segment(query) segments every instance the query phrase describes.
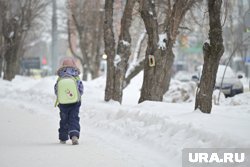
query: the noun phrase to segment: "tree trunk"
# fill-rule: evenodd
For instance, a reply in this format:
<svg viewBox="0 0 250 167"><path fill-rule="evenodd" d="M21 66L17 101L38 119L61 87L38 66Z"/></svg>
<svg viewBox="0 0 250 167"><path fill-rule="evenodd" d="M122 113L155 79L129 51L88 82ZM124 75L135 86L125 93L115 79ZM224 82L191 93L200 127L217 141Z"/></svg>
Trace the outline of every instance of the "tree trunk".
<svg viewBox="0 0 250 167"><path fill-rule="evenodd" d="M166 11L165 28L166 32L162 36L159 42L158 31L158 25L155 12L155 6L154 1L144 0L140 0L141 15L143 20L145 24L146 29L149 36L148 43L148 47L146 53L145 63L144 70L144 77L141 95L139 102L142 102L146 100L158 101L162 101L163 96L168 89L171 77L171 71L174 60L173 46L175 42L176 38L178 34L178 29L181 22L186 13L197 0L182 0L175 1L172 8L170 1L168 1ZM155 62L155 66L149 66L149 55L153 55Z"/></svg>
<svg viewBox="0 0 250 167"><path fill-rule="evenodd" d="M162 81L164 82L163 87L163 92L162 97L169 89L171 78L172 72L172 68L174 61L175 56L173 52L173 45L174 41L172 41L169 39L167 44L166 51L166 62L164 70L165 74L166 75L164 80Z"/></svg>
<svg viewBox="0 0 250 167"><path fill-rule="evenodd" d="M209 35L210 44L208 43L204 43L203 49L204 53L204 63L202 71L202 74L198 91L196 97L195 105L195 109L199 109L204 113L211 113L212 105L212 95L215 84L218 67L220 59L224 52L223 40L222 35L222 29L220 16L221 12L221 8L222 0L208 0L209 23L210 28Z"/></svg>
<svg viewBox="0 0 250 167"><path fill-rule="evenodd" d="M4 61L2 53L0 53L0 79L2 77L3 67L3 63Z"/></svg>
<svg viewBox="0 0 250 167"><path fill-rule="evenodd" d="M17 69L16 74L17 74L21 75L20 71L21 72L20 62L21 60L24 56L26 49L25 51L24 44L24 40L27 34L28 33L24 32L21 39L20 40L19 45L18 43L17 57L18 61L17 59L17 66L16 71Z"/></svg>
<svg viewBox="0 0 250 167"><path fill-rule="evenodd" d="M159 38L158 33L158 24L155 9L155 4L153 4L151 0L141 0L140 3L140 8L141 16L144 22L145 26L148 36L148 43L144 64L144 76L142 88L140 97L139 102L142 102L146 100L157 101L162 101L163 93L163 80L165 79L164 68L164 61L166 61L166 52L163 48L159 48L158 45ZM151 66L149 66L149 60L151 54L155 60L155 65Z"/></svg>
<svg viewBox="0 0 250 167"><path fill-rule="evenodd" d="M18 65L18 61L19 61L17 52L18 48L18 45L16 44L9 43L9 47L7 49L5 53L6 67L4 73L4 77L2 77L6 80L7 80L11 81L15 76L17 72Z"/></svg>
<svg viewBox="0 0 250 167"><path fill-rule="evenodd" d="M121 20L121 27L119 39L118 43L117 54L118 58L120 59L117 65L115 73L115 78L114 87L113 98L115 101L119 101L121 104L122 100L123 90L125 77L128 66L128 60L130 56L131 52L131 38L129 30L131 26L132 18L132 14L133 10L136 0L127 0L125 8L122 19Z"/></svg>
<svg viewBox="0 0 250 167"><path fill-rule="evenodd" d="M4 48L3 45L4 47L3 43L4 44L3 40L3 36L1 34L0 36L0 79L2 76L3 68L4 56L3 58L4 54L3 56L4 50L3 52ZM0 28L0 33L2 33L1 30Z"/></svg>
<svg viewBox="0 0 250 167"><path fill-rule="evenodd" d="M5 44L3 45L7 46L5 48L4 57L6 64L4 71L4 75L3 79L11 81L14 78L17 73L17 69L19 66L19 61L18 52L22 37L22 32L20 31L21 27L18 24L15 19L10 19L12 20L4 20L4 23L5 27L3 27L4 40Z"/></svg>
<svg viewBox="0 0 250 167"><path fill-rule="evenodd" d="M88 77L88 72L90 71L89 64L88 53L85 51L87 50L86 47L87 45L86 44L87 40L84 40L84 37L82 37L82 34L78 34L80 35L80 46L81 52L83 56L83 62L82 66L83 72L82 79L83 81L87 81ZM86 31L85 33L87 33ZM84 35L85 37L85 34Z"/></svg>
<svg viewBox="0 0 250 167"><path fill-rule="evenodd" d="M107 101L111 100L113 96L114 86L114 80L115 68L114 64L115 50L115 42L113 28L113 6L114 0L105 0L105 9L104 28L104 36L105 52L107 56L107 73L106 80L105 97L105 101Z"/></svg>
<svg viewBox="0 0 250 167"><path fill-rule="evenodd" d="M180 1L175 1L172 7L170 6L172 5L168 4L168 8L166 12L167 14L166 16L164 25L166 30L166 35L167 39L166 44L166 59L164 67L165 78L163 82L164 82L163 86L164 86L163 94L164 94L168 91L170 83L172 71L172 68L174 61L175 56L173 52L173 47L179 32L178 30L181 23L187 12L194 4L194 3L199 0L178 0Z"/></svg>
<svg viewBox="0 0 250 167"><path fill-rule="evenodd" d="M93 41L92 52L93 60L92 64L91 73L92 79L99 77L100 66L101 56L100 49L102 45L102 41L103 29L100 27L103 27L103 11L100 11L97 13L94 14L98 14L98 19L96 19L95 23L95 27L97 27L92 33Z"/></svg>

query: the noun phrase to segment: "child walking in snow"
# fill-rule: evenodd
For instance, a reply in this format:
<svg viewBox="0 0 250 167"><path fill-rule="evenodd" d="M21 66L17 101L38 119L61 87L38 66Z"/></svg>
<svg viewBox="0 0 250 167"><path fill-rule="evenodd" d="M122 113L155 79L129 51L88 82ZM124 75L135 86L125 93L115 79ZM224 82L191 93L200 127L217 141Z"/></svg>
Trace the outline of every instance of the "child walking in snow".
<svg viewBox="0 0 250 167"><path fill-rule="evenodd" d="M76 65L74 59L70 58L66 58L61 61L61 65L57 72L58 78L58 79L54 87L55 93L57 97L57 100L55 106L58 106L60 110L60 120L59 137L60 143L65 144L69 137L72 141L72 145L77 145L80 134L80 125L79 120L80 122L79 113L79 109L81 105L81 96L83 93L83 85L79 77L80 72Z"/></svg>

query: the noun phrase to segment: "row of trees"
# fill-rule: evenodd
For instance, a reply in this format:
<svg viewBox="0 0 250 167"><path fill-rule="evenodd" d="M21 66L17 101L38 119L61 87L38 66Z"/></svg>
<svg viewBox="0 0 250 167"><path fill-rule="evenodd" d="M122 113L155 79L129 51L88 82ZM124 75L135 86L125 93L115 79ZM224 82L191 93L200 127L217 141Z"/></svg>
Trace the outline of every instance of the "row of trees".
<svg viewBox="0 0 250 167"><path fill-rule="evenodd" d="M115 39L113 29L113 0L105 0L105 15L104 32L105 52L108 56L108 69L105 94L105 100L107 101L111 99L121 102L122 100L122 92L124 87L125 75L127 70L130 53L131 41L129 30L131 23L133 10L136 2L139 6L139 11L147 32L148 38L147 47L144 64L144 77L141 95L139 102L147 100L161 101L164 94L168 89L171 76L171 70L174 60L173 46L177 38L179 27L186 13L198 0L173 1L159 0L156 6L156 1L144 0L137 1L131 0L126 1L126 4L121 21L121 28L118 43L116 49ZM156 62L153 67L149 65L151 59ZM164 38L159 39L159 33Z"/></svg>
<svg viewBox="0 0 250 167"><path fill-rule="evenodd" d="M107 56L107 76L105 92L105 100L108 101L112 99L121 103L123 94L124 87L128 84L130 79L144 68L144 76L139 103L147 100L158 101L162 101L163 96L169 88L173 64L175 56L173 49L175 43L181 30L190 28L182 26L189 11L193 17L192 9L200 6L203 1L199 0L131 0L121 1L121 6L124 6L120 20L120 30L114 30L114 25L118 18L114 12L114 0L107 0L103 1L95 0L91 1L83 0L68 0L67 5L69 13L68 18L68 41L70 49L74 56L79 59L82 65L83 76L83 80L87 80L88 73L94 78L99 77L100 60L100 56L104 51ZM18 68L19 58L24 53L23 46L28 31L32 29L44 9L49 4L44 0L8 0L10 1L0 0L0 47L0 75L4 69L4 79L11 80L15 75ZM207 0L210 31L208 35L210 42L205 43L203 47L204 55L204 64L203 73L199 89L197 93L195 108L207 113L211 112L212 93L219 62L224 50L223 45L221 19L221 12L222 0ZM146 45L146 49L143 58L133 70L128 71L129 65L129 60L131 55L132 43L137 43L138 48L136 50L137 54L133 59L137 58L143 47L142 46ZM134 17L139 17L144 24L141 29L144 29L138 41L132 41L134 33L131 36L131 29L138 20ZM79 44L80 51L77 50L76 40ZM5 67L2 66L4 60ZM146 40L146 44L142 43ZM104 37L104 42L101 38Z"/></svg>
<svg viewBox="0 0 250 167"><path fill-rule="evenodd" d="M24 43L29 31L33 28L37 28L37 24L36 20L40 17L45 8L48 4L48 2L40 0L39 1L35 0L0 0L0 76L4 70L4 79L8 80L12 80L15 76L19 69L19 58L25 53L24 47Z"/></svg>
<svg viewBox="0 0 250 167"><path fill-rule="evenodd" d="M181 23L186 14L199 0L178 0L174 1L168 0L160 0L156 1L148 0L127 0L121 21L121 28L117 46L115 40L113 28L113 16L114 0L105 0L104 40L105 44L105 52L108 56L107 63L108 67L105 94L105 101L113 100L122 102L122 93L124 86L125 76L128 66L128 60L130 55L131 43L130 29L132 18L132 14L136 3L138 3L140 15L144 23L146 31L148 36L147 41L147 48L144 60L144 77L139 102L142 102L146 100L157 101L162 101L164 93L168 90L171 77L171 68L173 64L175 56L173 52L173 47L179 33ZM222 37L221 18L220 14L222 2L221 0L208 0L209 23L210 27L209 35L210 43L205 43L203 48L204 52L204 63L203 73L199 90L197 94L195 108L207 113L211 113L212 97L212 93L215 82L215 78L217 71L219 62L224 50Z"/></svg>

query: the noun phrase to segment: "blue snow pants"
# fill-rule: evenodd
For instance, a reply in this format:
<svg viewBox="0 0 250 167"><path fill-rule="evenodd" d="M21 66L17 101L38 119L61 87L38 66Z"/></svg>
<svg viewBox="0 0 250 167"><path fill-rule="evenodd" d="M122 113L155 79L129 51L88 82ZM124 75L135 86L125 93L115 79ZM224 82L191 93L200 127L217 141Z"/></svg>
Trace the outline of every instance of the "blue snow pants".
<svg viewBox="0 0 250 167"><path fill-rule="evenodd" d="M77 136L79 139L80 131L80 125L79 120L80 122L79 113L79 109L81 105L81 102L76 102L78 103L68 104L59 104L58 106L60 109L60 127L58 131L59 131L59 140L64 141L68 140L70 136L70 140L73 136Z"/></svg>

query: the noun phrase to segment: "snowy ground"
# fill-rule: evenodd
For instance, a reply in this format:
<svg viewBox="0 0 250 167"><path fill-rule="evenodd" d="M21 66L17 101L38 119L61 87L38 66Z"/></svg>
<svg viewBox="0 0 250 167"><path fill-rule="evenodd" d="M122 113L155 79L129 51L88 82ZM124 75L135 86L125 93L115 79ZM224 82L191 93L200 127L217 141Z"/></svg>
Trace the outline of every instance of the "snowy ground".
<svg viewBox="0 0 250 167"><path fill-rule="evenodd" d="M246 148L250 148L250 135L249 131L250 125L250 92L245 93L228 99L222 99L219 106L214 106L210 115L200 113L199 111L193 111L194 105L193 94L192 96L193 84L188 88L174 80L174 89L186 88L184 93L190 94L186 103L180 103L183 91L179 94L174 91L168 94L165 101L173 101L178 103L145 102L138 105L139 90L141 86L141 76L134 79L124 92L124 101L123 105L113 102L106 103L103 100L105 81L102 77L95 80L84 83L85 87L85 93L82 99L83 103L80 114L82 127L80 145L74 146L70 144L62 145L58 143L57 133L59 118L59 110L54 107L55 96L53 94L53 86L57 77L50 77L42 79L35 79L17 76L12 82L0 80L0 130L2 133L0 140L0 167L64 167L68 166L77 167L81 166L96 167L181 167L181 152L183 148L206 148L215 147L222 148L224 147L229 148L239 147Z"/></svg>

